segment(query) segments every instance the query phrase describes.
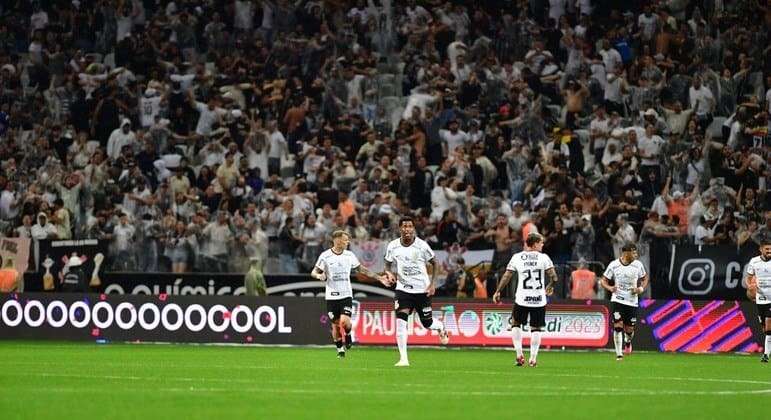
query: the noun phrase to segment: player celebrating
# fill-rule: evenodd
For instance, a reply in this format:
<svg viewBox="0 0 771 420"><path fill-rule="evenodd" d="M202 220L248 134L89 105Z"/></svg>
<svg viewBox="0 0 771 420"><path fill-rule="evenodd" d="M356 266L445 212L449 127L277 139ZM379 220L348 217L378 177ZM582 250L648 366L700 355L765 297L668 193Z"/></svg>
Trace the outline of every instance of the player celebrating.
<svg viewBox="0 0 771 420"><path fill-rule="evenodd" d="M415 310L418 314L422 325L427 329L438 331L441 344L447 344L449 336L445 330L443 322L432 318L431 296L435 293L435 277L437 269L433 251L426 242L416 237L413 218L404 217L399 220L400 238L390 242L387 247L385 257L385 265L386 275L390 282L397 282L395 297L396 327L396 336L400 359L394 366L398 367L409 366L407 351L408 321L409 315ZM431 273L429 277L427 266L431 266ZM392 271L394 263L396 267L396 275Z"/></svg>
<svg viewBox="0 0 771 420"><path fill-rule="evenodd" d="M765 236L761 242L760 251L760 255L751 259L747 266L747 294L750 299L755 299L758 311L758 318L765 333L765 346L764 353L761 359L761 363L768 363L771 352L771 238Z"/></svg>
<svg viewBox="0 0 771 420"><path fill-rule="evenodd" d="M537 357L541 341L542 330L545 326L546 296L550 296L553 292L553 287L557 280L557 275L553 264L549 256L541 252L544 244L544 237L537 233L532 233L527 236L525 243L525 250L512 256L508 265L497 286L493 299L494 303L500 303L501 292L514 276L515 284L515 302L513 306L511 323L513 344L516 351L516 366L523 366L525 362L522 346L522 326L529 322L531 334L529 366L537 367ZM549 278L549 283L544 287L544 277Z"/></svg>
<svg viewBox="0 0 771 420"><path fill-rule="evenodd" d="M349 234L341 229L332 233L333 246L320 255L310 276L322 281L326 281L326 289L325 294L328 315L331 321L331 333L338 352L338 358L344 358L346 349L350 349L352 343L350 334L351 330L352 297L351 274L358 274L371 281L380 281L388 287L389 283L385 277L379 276L362 266L355 254L347 249L350 239ZM343 341L343 334L345 338L345 348Z"/></svg>
<svg viewBox="0 0 771 420"><path fill-rule="evenodd" d="M632 344L637 316L638 298L644 291L648 283L648 277L642 263L637 258L637 248L635 244L630 243L622 246L620 258L611 262L606 269L601 279L601 284L603 288L612 293L611 302L613 302L612 310L613 314L614 340L617 361L623 360L623 350L630 354L632 350Z"/></svg>

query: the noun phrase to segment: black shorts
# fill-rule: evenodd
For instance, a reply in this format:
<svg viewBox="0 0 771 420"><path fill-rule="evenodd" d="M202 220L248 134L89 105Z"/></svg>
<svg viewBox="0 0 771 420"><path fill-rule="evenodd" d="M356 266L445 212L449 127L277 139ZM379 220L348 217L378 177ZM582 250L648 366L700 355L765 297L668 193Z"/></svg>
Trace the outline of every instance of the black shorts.
<svg viewBox="0 0 771 420"><path fill-rule="evenodd" d="M632 306L623 304L617 302L613 302L612 309L612 315L614 324L615 323L623 320L623 324L627 326L635 326L637 319L637 307Z"/></svg>
<svg viewBox="0 0 771 420"><path fill-rule="evenodd" d="M528 324L528 318L529 320L529 325L531 329L540 329L545 327L545 320L546 308L545 306L537 307L530 307L518 305L514 305L512 313L514 318L515 324L522 326Z"/></svg>
<svg viewBox="0 0 771 420"><path fill-rule="evenodd" d="M409 293L399 290L395 290L395 311L399 311L401 309L409 309L411 313L414 310L418 312L425 308L431 308L431 297L424 293Z"/></svg>
<svg viewBox="0 0 771 420"><path fill-rule="evenodd" d="M766 319L771 319L771 303L767 304L756 304L758 315L759 322L763 325L764 324Z"/></svg>
<svg viewBox="0 0 771 420"><path fill-rule="evenodd" d="M351 318L352 312L352 298L350 297L334 300L326 300L327 308L327 314L330 319L334 320L338 319L342 314Z"/></svg>

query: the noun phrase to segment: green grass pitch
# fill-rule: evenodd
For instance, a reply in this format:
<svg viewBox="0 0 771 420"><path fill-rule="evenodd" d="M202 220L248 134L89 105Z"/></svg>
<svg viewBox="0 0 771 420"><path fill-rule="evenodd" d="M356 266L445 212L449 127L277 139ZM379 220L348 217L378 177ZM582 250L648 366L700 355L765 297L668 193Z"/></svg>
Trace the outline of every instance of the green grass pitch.
<svg viewBox="0 0 771 420"><path fill-rule="evenodd" d="M354 347L343 361L336 358L334 348L286 348L177 345L88 344L0 341L0 419L7 419L360 419L582 419L767 419L771 396L771 366L760 364L758 356L636 353L617 363L610 352L541 352L537 368L513 366L513 352L478 349L446 349L410 348L411 368L393 368L398 357L395 349Z"/></svg>

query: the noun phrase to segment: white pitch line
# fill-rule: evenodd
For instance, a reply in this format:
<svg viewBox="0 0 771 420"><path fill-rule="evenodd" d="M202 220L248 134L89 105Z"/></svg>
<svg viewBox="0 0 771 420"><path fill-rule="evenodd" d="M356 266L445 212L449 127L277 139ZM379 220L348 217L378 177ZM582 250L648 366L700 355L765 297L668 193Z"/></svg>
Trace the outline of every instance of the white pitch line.
<svg viewBox="0 0 771 420"><path fill-rule="evenodd" d="M629 380L697 382L771 385L771 381L764 381L728 378L673 377L659 376L639 376L635 377L615 375L583 374L555 373L532 373L528 372L526 376L559 377L569 377L593 379L616 379ZM158 366L178 368L199 368L249 370L277 370L286 369L286 366L252 366L211 364L201 365L203 364L182 365L178 364L170 365L164 363L156 364L149 364L145 362L140 362L133 365L147 366ZM508 365L504 365L498 371L474 370L446 370L445 374L467 374L471 375L510 376L515 369L508 369ZM381 372L394 372L395 368L378 367L374 368L362 367L345 367L341 370L350 371ZM22 364L35 366L44 365L61 365L56 362L31 362L13 361L13 366ZM338 371L342 368L329 366L325 367L317 366L309 370L329 370ZM100 364L100 366L125 367L133 364L127 363L113 363L109 364ZM68 363L69 366L93 366L95 363Z"/></svg>
<svg viewBox="0 0 771 420"><path fill-rule="evenodd" d="M303 394L335 394L370 395L399 395L464 396L472 395L485 397L492 396L512 396L547 397L627 395L632 396L660 396L664 395L697 396L709 395L713 396L726 395L744 395L771 394L771 389L724 391L693 391L671 390L622 390L606 389L588 392L584 391L536 392L524 392L518 391L514 393L488 390L474 391L461 390L457 391L451 391L439 389L428 391L413 390L407 391L374 389L370 390L338 389L302 389L256 388L244 391L253 392ZM194 392L233 392L233 389L223 388L168 388L167 391ZM529 388L521 388L525 391Z"/></svg>
<svg viewBox="0 0 771 420"><path fill-rule="evenodd" d="M11 374L7 376L15 376L55 378L103 379L114 380L141 381L143 380L164 382L168 381L191 382L195 383L206 382L236 383L249 384L282 384L305 385L317 385L328 386L330 381L298 381L257 378L252 380L248 379L234 378L230 379L226 378L188 377L144 376L98 375L34 372L23 372L15 374ZM512 384L501 384L494 387L498 389L533 389L556 390L572 390L576 387L570 387L546 385ZM433 384L411 384L405 383L398 386L403 387L428 388L441 393L443 389L452 390L448 388L441 388L441 385ZM630 391L629 389L600 387L580 387L584 390L601 392ZM382 386L382 382L369 382L355 381L356 386Z"/></svg>
<svg viewBox="0 0 771 420"><path fill-rule="evenodd" d="M771 389L726 391L693 391L671 390L617 390L607 389L599 391L562 391L558 392L550 391L528 392L526 388L515 392L505 392L490 390L473 391L465 390L452 391L448 390L397 390L369 389L365 390L336 388L332 389L270 388L231 388L197 387L189 387L155 388L150 392L217 393L223 392L227 393L274 394L319 395L338 395L342 394L370 396L377 395L394 395L398 396L421 395L437 397L456 396L505 397L509 396L528 397L569 397L621 395L634 396L721 396L771 394ZM53 393L77 393L82 394L128 392L146 392L147 390L140 388L116 389L74 387L70 388L59 388L46 386L38 388L24 388L30 392ZM0 391L18 391L18 388L0 387Z"/></svg>

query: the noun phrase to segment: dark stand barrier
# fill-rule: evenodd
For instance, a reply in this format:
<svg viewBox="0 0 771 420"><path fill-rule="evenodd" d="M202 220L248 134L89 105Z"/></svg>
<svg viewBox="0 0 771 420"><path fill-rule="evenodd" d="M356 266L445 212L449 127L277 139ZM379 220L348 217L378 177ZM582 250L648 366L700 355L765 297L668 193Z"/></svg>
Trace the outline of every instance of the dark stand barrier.
<svg viewBox="0 0 771 420"><path fill-rule="evenodd" d="M232 273L152 273L130 272L108 272L100 275L101 285L91 289L91 293L100 293L120 295L205 295L212 296L245 295L244 274ZM305 297L324 296L325 284L307 275L265 275L268 295L283 296L301 296ZM357 297L376 296L393 297L393 291L377 284L353 282L354 293ZM42 273L29 272L24 275L25 292L43 292Z"/></svg>
<svg viewBox="0 0 771 420"><path fill-rule="evenodd" d="M190 343L292 344L297 345L329 344L329 324L323 299L305 298L225 296L119 295L35 293L1 295L0 304L0 339L39 339L173 342ZM730 301L644 300L639 309L635 348L639 350L692 352L755 352L763 349L758 341L761 333L754 304ZM547 348L612 348L609 302L603 301L561 301L548 305L543 345ZM510 333L506 330L511 308L510 304L495 305L485 301L434 299L434 316L443 320L451 335L451 344L458 346L488 346L507 347L511 345ZM391 345L395 344L395 320L392 301L385 299L354 299L353 318L355 340L362 344ZM438 345L438 337L413 319L409 328L411 345ZM529 344L529 333L525 331L525 344Z"/></svg>

